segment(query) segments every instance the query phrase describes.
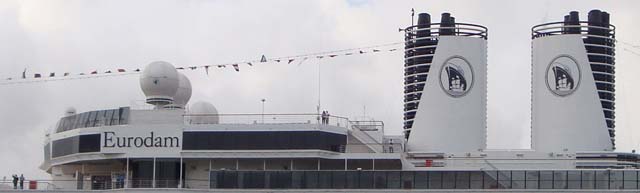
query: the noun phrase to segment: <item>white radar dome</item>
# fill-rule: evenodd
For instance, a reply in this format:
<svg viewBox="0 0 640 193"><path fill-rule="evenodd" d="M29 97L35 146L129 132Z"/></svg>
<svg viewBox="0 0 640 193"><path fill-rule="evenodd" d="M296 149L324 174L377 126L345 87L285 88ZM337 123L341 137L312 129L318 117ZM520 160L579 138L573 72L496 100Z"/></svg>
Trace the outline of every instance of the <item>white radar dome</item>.
<svg viewBox="0 0 640 193"><path fill-rule="evenodd" d="M189 101L191 97L192 93L192 89L190 81L185 75L179 72L178 71L179 79L179 86L177 91L174 97L172 98L174 99L173 104L164 107L167 108L173 108L184 109Z"/></svg>
<svg viewBox="0 0 640 193"><path fill-rule="evenodd" d="M160 61L156 61L147 65L143 71L140 77L140 85L143 91L146 96L146 101L148 104L157 105L155 106L165 105L173 103L174 97L175 96L179 86L179 78L178 73L174 66L168 62Z"/></svg>
<svg viewBox="0 0 640 193"><path fill-rule="evenodd" d="M217 109L210 103L201 101L195 102L197 103L192 104L189 110L189 114L192 116L189 116L189 122L192 124L218 124L219 122L219 118Z"/></svg>

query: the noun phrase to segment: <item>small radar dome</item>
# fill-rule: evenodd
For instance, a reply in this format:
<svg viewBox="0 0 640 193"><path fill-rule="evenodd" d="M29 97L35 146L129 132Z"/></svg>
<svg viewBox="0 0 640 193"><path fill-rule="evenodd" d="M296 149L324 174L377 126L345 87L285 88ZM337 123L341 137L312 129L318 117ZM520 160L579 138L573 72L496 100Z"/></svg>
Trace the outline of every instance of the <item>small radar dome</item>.
<svg viewBox="0 0 640 193"><path fill-rule="evenodd" d="M65 116L68 116L76 114L76 109L73 107L68 107L65 111Z"/></svg>
<svg viewBox="0 0 640 193"><path fill-rule="evenodd" d="M217 109L210 103L201 101L199 101L193 104L192 104L189 110L189 114L192 116L189 116L189 122L192 124L218 124L219 122L219 117Z"/></svg>
<svg viewBox="0 0 640 193"><path fill-rule="evenodd" d="M173 103L175 95L178 89L179 85L179 80L178 73L174 66L168 62L160 61L156 61L147 65L143 71L140 77L140 85L143 91L146 96L146 103L158 106L165 105Z"/></svg>
<svg viewBox="0 0 640 193"><path fill-rule="evenodd" d="M178 71L179 79L179 86L177 91L174 97L172 98L174 99L173 104L165 106L165 108L176 109L184 109L186 105L190 99L192 94L192 89L190 81L185 75L179 72Z"/></svg>

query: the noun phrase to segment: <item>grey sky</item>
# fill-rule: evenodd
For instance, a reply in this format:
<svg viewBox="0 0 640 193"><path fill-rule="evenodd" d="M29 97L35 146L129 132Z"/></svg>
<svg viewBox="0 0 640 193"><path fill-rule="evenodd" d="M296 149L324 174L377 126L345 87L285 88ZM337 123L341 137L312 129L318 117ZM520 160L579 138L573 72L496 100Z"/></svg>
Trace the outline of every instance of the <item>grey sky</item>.
<svg viewBox="0 0 640 193"><path fill-rule="evenodd" d="M610 12L612 23L618 27L617 40L640 45L638 20L640 1L414 1L368 1L364 0L334 1L73 1L0 0L0 78L19 76L25 67L31 72L82 72L140 68L154 60L164 60L180 66L224 63L258 58L263 54L270 56L283 56L403 41L403 34L396 29L409 25L411 7L418 12L430 12L437 21L441 12L451 12L458 22L475 23L489 27L488 90L489 148L528 148L530 129L530 27L540 23L560 20L571 10L580 11L582 19L590 9L597 8ZM322 107L335 115L354 117L366 115L385 121L389 133L400 134L402 125L402 52L307 61L301 65L277 64L242 66L239 73L229 69L211 69L209 77L201 70L185 72L193 84L192 102L200 100L212 102L221 113L256 113L260 111L260 98L267 98L266 111L270 113L299 113L314 112L318 97L318 65L320 63ZM62 115L65 108L72 106L81 112L129 105L144 99L136 75L115 77L0 86L0 132L0 176L8 176L13 173L23 173L28 177L47 179L46 174L37 168L41 162L45 129L52 127ZM640 105L634 98L640 98L636 82L640 82L640 68L636 64L640 57L622 49L640 52L619 44L617 54L617 138L619 151L627 151L639 147L636 119Z"/></svg>

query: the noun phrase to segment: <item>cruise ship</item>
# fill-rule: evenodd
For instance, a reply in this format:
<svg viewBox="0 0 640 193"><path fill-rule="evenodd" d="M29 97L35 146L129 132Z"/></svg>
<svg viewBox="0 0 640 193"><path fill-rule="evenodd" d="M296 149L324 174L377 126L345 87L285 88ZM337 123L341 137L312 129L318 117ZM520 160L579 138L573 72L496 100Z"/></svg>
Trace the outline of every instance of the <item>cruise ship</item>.
<svg viewBox="0 0 640 193"><path fill-rule="evenodd" d="M73 108L67 109L54 130L47 134L44 149L44 162L39 167L51 175L52 184L47 188L58 190L92 190L121 189L125 191L170 189L177 192L195 190L207 191L256 189L269 191L288 190L312 190L343 191L349 189L388 191L460 189L483 191L500 189L537 191L548 188L555 191L591 189L610 191L625 189L640 190L639 154L615 152L615 29L606 11L592 10L581 21L579 12L572 11L560 21L532 26L531 148L524 150L487 149L487 56L488 28L478 24L461 23L449 13L442 13L438 23L427 13L419 13L417 24L404 28L404 61L397 62L404 65L404 135L387 135L384 122L375 120L355 120L345 116L316 113L296 114L226 114L207 101L190 102L192 89L189 79L168 62L159 61L148 64L140 74L140 86L151 108L117 107L77 113Z"/></svg>

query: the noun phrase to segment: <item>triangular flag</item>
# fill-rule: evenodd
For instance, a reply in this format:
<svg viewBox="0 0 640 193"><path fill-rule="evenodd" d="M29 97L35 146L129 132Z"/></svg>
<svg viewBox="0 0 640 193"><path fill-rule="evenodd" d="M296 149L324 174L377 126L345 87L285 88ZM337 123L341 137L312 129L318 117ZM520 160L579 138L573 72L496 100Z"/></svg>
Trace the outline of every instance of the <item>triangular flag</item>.
<svg viewBox="0 0 640 193"><path fill-rule="evenodd" d="M234 66L235 71L239 72L239 68L238 64L232 64L233 68Z"/></svg>
<svg viewBox="0 0 640 193"><path fill-rule="evenodd" d="M254 65L250 62L246 63L250 66L252 66Z"/></svg>
<svg viewBox="0 0 640 193"><path fill-rule="evenodd" d="M379 52L381 50L373 49L373 52Z"/></svg>
<svg viewBox="0 0 640 193"><path fill-rule="evenodd" d="M260 62L267 62L267 60L265 56L266 55L262 55L261 60L260 58Z"/></svg>
<svg viewBox="0 0 640 193"><path fill-rule="evenodd" d="M37 73L35 75L34 73L34 78L40 78L41 76L41 74Z"/></svg>
<svg viewBox="0 0 640 193"><path fill-rule="evenodd" d="M208 77L209 68L208 64L207 66L203 66L205 67L206 74Z"/></svg>
<svg viewBox="0 0 640 193"><path fill-rule="evenodd" d="M299 66L305 61L309 58L307 57L303 58L297 65Z"/></svg>
<svg viewBox="0 0 640 193"><path fill-rule="evenodd" d="M70 73L67 72L62 75L64 76L68 76Z"/></svg>
<svg viewBox="0 0 640 193"><path fill-rule="evenodd" d="M55 77L55 73L50 73L50 76L48 77Z"/></svg>
<svg viewBox="0 0 640 193"><path fill-rule="evenodd" d="M125 70L123 69L119 69L116 71L121 72L125 72Z"/></svg>
<svg viewBox="0 0 640 193"><path fill-rule="evenodd" d="M295 60L293 59L289 59L288 61L288 65L289 64Z"/></svg>

